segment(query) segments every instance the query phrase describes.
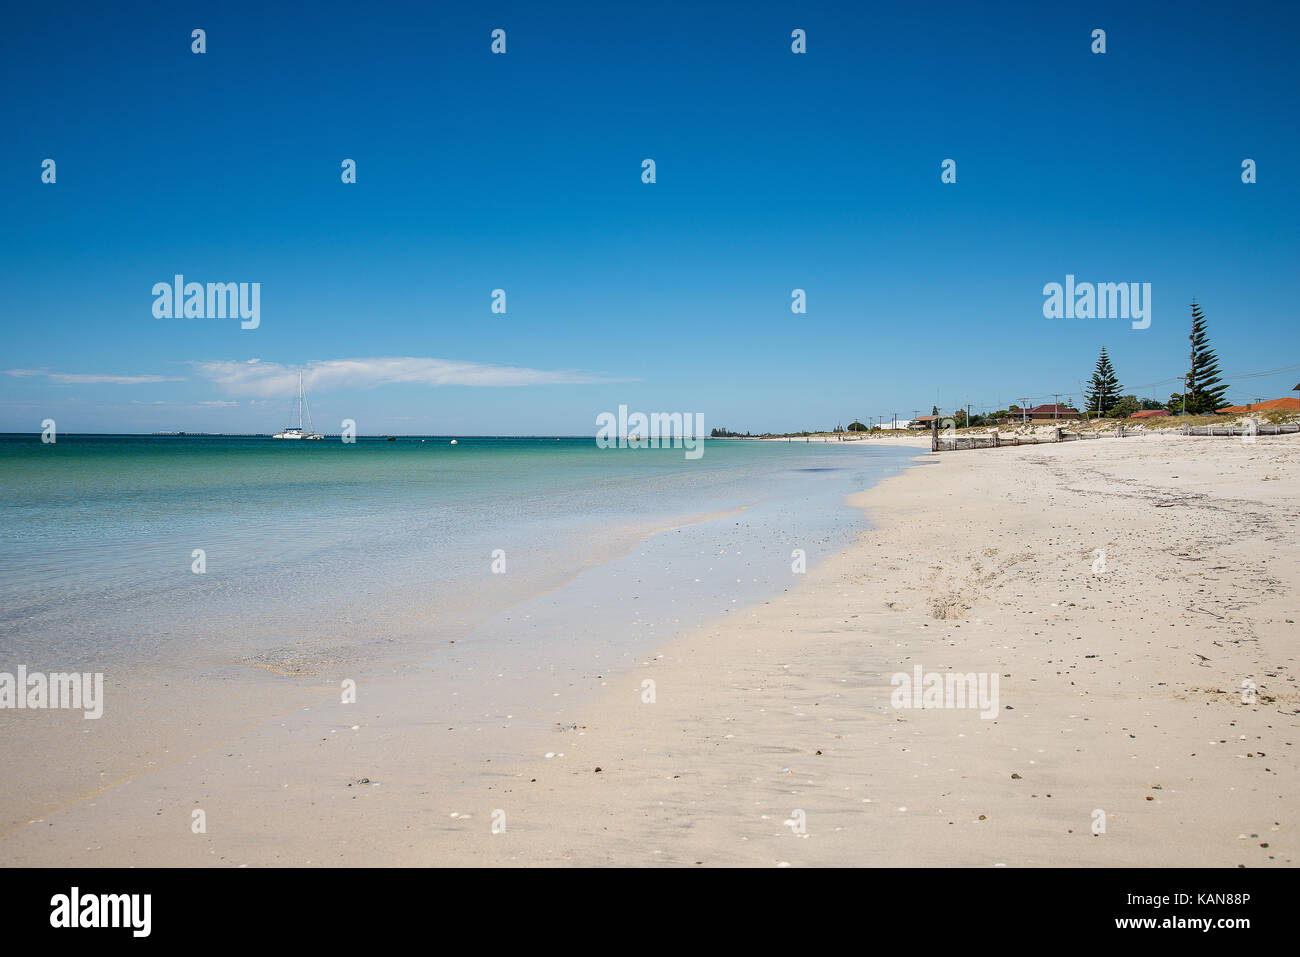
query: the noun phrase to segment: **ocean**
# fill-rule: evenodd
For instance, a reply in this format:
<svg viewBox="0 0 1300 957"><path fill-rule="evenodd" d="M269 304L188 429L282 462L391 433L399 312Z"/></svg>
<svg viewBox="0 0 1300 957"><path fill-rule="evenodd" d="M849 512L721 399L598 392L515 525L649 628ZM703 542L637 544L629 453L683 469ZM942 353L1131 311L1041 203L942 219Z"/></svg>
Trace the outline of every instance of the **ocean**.
<svg viewBox="0 0 1300 957"><path fill-rule="evenodd" d="M662 633L790 585L796 548L812 563L865 527L862 515L844 504L843 497L901 469L914 450L855 445L709 440L700 460L687 460L680 449L601 449L589 438L478 438L420 437L296 442L257 437L66 435L47 445L36 436L0 436L0 662L92 672L116 665L197 669L256 664L279 673L310 674L344 662L351 668L418 662L431 644L463 639L507 607L562 589L600 593L599 606L584 615L596 641L613 641L633 602L641 626Z"/></svg>
<svg viewBox="0 0 1300 957"><path fill-rule="evenodd" d="M377 768L390 775L412 763L441 789L454 780L489 786L496 771L608 686L639 703L645 678L674 639L730 614L751 615L828 555L848 544L867 524L844 497L903 469L916 449L834 444L706 440L702 458L689 460L681 449L598 448L593 439L438 437L309 442L237 437L64 435L48 446L31 434L0 437L0 672L102 674L101 716L87 721L80 710L0 710L0 761L22 785L0 793L0 832L183 759L206 763L268 735L276 767L312 766L327 737L348 738L359 776Z"/></svg>

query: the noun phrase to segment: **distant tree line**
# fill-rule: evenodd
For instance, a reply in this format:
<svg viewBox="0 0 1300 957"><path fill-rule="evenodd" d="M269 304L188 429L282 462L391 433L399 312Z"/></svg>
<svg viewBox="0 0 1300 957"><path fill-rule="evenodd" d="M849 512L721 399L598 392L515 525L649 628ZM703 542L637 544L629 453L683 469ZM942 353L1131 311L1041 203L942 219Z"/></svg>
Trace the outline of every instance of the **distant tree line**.
<svg viewBox="0 0 1300 957"><path fill-rule="evenodd" d="M1104 345L1083 397L1083 412L1090 417L1126 418L1140 411L1165 410L1173 414L1210 414L1228 405L1224 398L1229 386L1222 380L1215 351L1210 346L1206 321L1201 308L1194 299L1191 305L1192 323L1190 342L1189 369L1183 378L1184 391L1172 394L1166 402L1125 392ZM1003 420L1016 420L1021 412L1004 409L985 414L967 415L966 409L958 409L950 417L956 428L991 426ZM880 426L870 427L855 419L844 429L836 425L834 432L879 432ZM712 437L741 437L725 428L714 428ZM805 436L812 433L801 431L782 434L789 436ZM937 416L941 414L936 404L930 414ZM947 417L940 424L947 425Z"/></svg>

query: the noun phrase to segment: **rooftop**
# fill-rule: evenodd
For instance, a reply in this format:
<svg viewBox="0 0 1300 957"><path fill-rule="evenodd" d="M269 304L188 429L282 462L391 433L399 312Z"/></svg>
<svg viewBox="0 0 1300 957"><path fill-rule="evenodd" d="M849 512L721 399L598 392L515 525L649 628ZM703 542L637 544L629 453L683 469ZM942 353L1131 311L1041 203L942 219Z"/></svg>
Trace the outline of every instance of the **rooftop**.
<svg viewBox="0 0 1300 957"><path fill-rule="evenodd" d="M1238 414L1248 412L1281 411L1300 411L1300 398L1285 397L1261 402L1235 406L1231 406L1217 410L1221 414Z"/></svg>

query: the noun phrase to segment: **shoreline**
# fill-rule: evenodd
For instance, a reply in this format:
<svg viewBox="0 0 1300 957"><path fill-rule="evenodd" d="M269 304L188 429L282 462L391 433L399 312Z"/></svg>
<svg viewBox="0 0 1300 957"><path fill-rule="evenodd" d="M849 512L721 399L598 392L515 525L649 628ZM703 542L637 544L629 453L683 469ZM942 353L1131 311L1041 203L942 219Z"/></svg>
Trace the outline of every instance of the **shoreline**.
<svg viewBox="0 0 1300 957"><path fill-rule="evenodd" d="M1297 555L1274 552L1276 541L1295 541L1296 489L1276 480L1300 464L1300 442L1223 443L1215 458L1173 436L1144 442L1027 446L996 456L938 456L855 497L877 526L795 591L749 611L751 624L717 623L681 642L643 672L656 680L656 704L642 705L633 681L575 720L564 766L536 759L430 843L444 863L487 865L1143 866L1286 866L1295 864L1293 742L1300 727L1291 639L1297 603L1285 587L1300 571ZM901 711L890 706L889 674L915 666L962 671L998 670L1004 716L992 722L956 708ZM1216 595L1203 579L1223 558L1249 570L1229 595ZM513 823L507 833L491 836L484 820L495 800ZM1247 677L1258 684L1258 702L1243 705L1238 687ZM1097 547L1108 548L1108 571L1093 575ZM1189 528L1204 558L1186 563Z"/></svg>
<svg viewBox="0 0 1300 957"><path fill-rule="evenodd" d="M5 835L11 858L26 863L97 862L77 854L76 839L66 843L33 833L33 825L60 826L69 833L105 836L87 843L106 862L175 864L210 863L167 848L160 833L154 839L140 809L148 804L150 817L180 792L201 792L223 802L232 796L200 779L204 762L241 753L257 742L259 774L284 773L290 790L343 786L393 764L394 751L429 748L431 766L448 768L431 783L482 778L483 768L474 767L476 741L424 741L426 725L481 734L485 752L505 761L519 735L553 728L551 696L581 697L604 684L590 675L626 667L625 658L659 646L680 626L729 610L719 605L772 584L741 585L736 572L771 578L761 539L775 541L805 506L778 496L707 514L691 513L667 524L647 515L637 535L610 552L612 543L601 543L601 556L583 553L583 566L479 615L482 620L449 644L425 641L417 661L398 647L359 670L331 665L282 673L251 658L209 662L201 678L176 665L110 678L116 726L33 713L9 716L14 737L27 741L31 761L43 753L62 752L66 780L43 782L16 754L11 770L27 784L7 803ZM335 715L321 735L358 734L342 751L354 756L316 766L305 758L306 741L328 741L309 730L323 712ZM639 618L635 598L653 583L670 601L644 622L618 624L610 615ZM854 473L897 469L898 456L857 456ZM356 677L362 708L339 705L338 678ZM800 495L823 499L846 479L826 483L800 478ZM237 781L255 767L248 763L222 769L215 777ZM564 628L588 632L579 646L556 640ZM620 580L630 583L632 604L617 600ZM809 532L827 524L825 516L797 523ZM179 696L192 703L180 715L166 704ZM287 737L267 745L271 728L286 729ZM262 811L254 801L239 808L242 818ZM374 627L358 634L358 641L373 640ZM488 716L500 727L474 727ZM276 826L288 844L292 827ZM665 579L663 565L673 566L674 576ZM399 773L395 769L381 774L391 782ZM21 848L34 841L30 858ZM136 789L159 796L142 799ZM123 823L106 826L105 816Z"/></svg>
<svg viewBox="0 0 1300 957"><path fill-rule="evenodd" d="M1299 580L1293 481L1300 443L1284 438L1218 443L1219 456L1173 436L1141 442L1023 446L990 456L931 456L851 497L873 526L781 594L696 627L626 670L561 676L554 706L510 711L509 692L451 738L473 735L474 748L452 747L417 683L395 678L352 711L326 701L257 728L236 742L130 784L59 814L58 827L26 827L4 838L11 863L210 865L947 865L970 866L1160 865L1256 866L1294 863L1292 744L1299 726L1290 646L1297 602L1281 585ZM974 710L892 708L890 676L916 667L1000 676L1001 717L984 721ZM194 836L137 811L143 806L205 809L208 833ZM1246 677L1258 683L1260 704L1242 706L1233 690ZM1227 566L1246 570L1229 593L1210 577ZM1108 572L1092 574L1095 548L1107 549ZM313 756L305 766L276 760L290 751ZM645 679L654 681L655 701L644 704ZM1107 832L1091 833L1098 808Z"/></svg>

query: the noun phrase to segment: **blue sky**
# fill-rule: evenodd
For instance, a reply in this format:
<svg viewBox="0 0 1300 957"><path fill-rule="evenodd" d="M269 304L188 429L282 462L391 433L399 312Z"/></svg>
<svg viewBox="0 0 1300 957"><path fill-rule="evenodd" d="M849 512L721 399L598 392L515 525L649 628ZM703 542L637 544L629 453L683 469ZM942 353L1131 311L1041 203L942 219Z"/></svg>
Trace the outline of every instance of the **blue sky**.
<svg viewBox="0 0 1300 957"><path fill-rule="evenodd" d="M1160 382L1185 372L1190 298L1200 299L1225 374L1298 366L1296 282L1300 269L1295 3L704 4L602 5L321 3L281 13L250 3L7 7L0 28L0 223L0 431L35 431L48 416L64 431L272 431L288 423L294 368L305 367L318 430L353 417L362 433L593 434L601 410L701 411L708 427L785 430L972 402L977 408L1078 393L1105 344L1126 387ZM1152 283L1152 326L1140 331L1121 319L1044 319L1042 286L1070 274L1082 281ZM179 273L196 282L261 282L261 326L243 331L236 320L156 319L151 288ZM1230 382L1233 402L1282 396L1300 377L1297 370ZM507 55L490 53L492 29L507 30ZM790 312L792 289L807 290L807 314ZM357 161L357 184L339 181L343 158ZM206 29L207 53L190 53L192 29ZM792 29L807 31L807 54L790 52ZM1258 183L1241 183L1242 159L1256 160ZM943 159L957 161L957 183L940 183ZM641 183L642 159L656 160L657 183ZM1094 28L1106 30L1106 54L1090 53ZM43 159L57 161L57 183L41 183ZM506 315L490 312L495 288L506 290ZM1164 399L1176 386L1163 382L1140 392Z"/></svg>

